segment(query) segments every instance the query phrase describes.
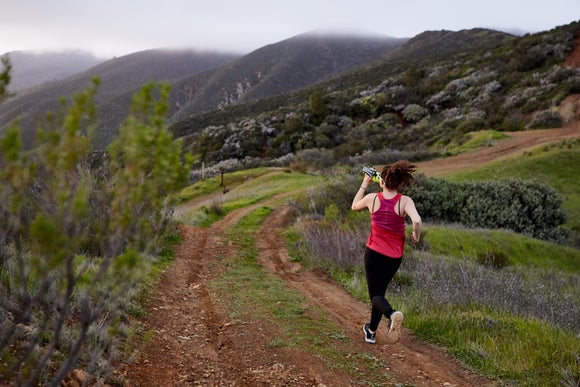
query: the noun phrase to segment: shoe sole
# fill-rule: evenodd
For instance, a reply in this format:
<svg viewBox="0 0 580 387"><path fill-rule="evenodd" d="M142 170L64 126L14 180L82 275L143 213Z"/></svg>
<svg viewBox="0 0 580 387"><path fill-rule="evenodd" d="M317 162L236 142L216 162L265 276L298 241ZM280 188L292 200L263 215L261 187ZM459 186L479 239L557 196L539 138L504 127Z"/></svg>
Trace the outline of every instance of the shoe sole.
<svg viewBox="0 0 580 387"><path fill-rule="evenodd" d="M400 337L401 328L403 320L403 314L398 311L392 314L391 319L389 330L387 334L387 341L390 345L398 342Z"/></svg>
<svg viewBox="0 0 580 387"><path fill-rule="evenodd" d="M365 336L365 341L368 343L370 343L374 344L376 341L377 340L367 339L366 329L365 331L365 326L363 325L362 329Z"/></svg>

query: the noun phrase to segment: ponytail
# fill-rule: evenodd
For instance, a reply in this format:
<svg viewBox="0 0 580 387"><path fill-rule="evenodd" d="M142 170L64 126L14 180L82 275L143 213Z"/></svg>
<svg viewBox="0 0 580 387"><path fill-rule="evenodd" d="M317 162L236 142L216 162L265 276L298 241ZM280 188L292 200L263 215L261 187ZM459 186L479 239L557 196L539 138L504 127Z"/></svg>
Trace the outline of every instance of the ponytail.
<svg viewBox="0 0 580 387"><path fill-rule="evenodd" d="M413 174L416 170L416 166L405 160L400 160L390 165L386 165L381 172L381 176L387 188L396 190L409 184L414 178Z"/></svg>

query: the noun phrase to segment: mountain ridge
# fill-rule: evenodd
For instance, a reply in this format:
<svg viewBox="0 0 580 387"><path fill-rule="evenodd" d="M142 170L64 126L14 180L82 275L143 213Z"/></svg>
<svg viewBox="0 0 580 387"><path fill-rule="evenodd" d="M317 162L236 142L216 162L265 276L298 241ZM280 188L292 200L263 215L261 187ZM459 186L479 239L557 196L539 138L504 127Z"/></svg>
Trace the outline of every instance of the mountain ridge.
<svg viewBox="0 0 580 387"><path fill-rule="evenodd" d="M368 62L404 42L407 39L381 38L362 36L327 35L315 33L306 33L258 49L221 68L195 97L189 101L179 98L180 88L184 85L176 84L174 91L173 103L182 107L169 121L173 122L195 113L223 108L227 106L284 94L311 84L319 82ZM192 81L184 79L185 83Z"/></svg>
<svg viewBox="0 0 580 387"><path fill-rule="evenodd" d="M36 122L48 111L59 111L61 97L69 97L90 84L90 79L95 76L101 76L101 84L96 98L99 112L100 124L96 134L97 147L103 148L110 142L127 114L133 93L144 83L166 81L174 85L171 97L170 118L184 108L184 116L201 111L209 111L250 98L261 98L295 89L309 83L315 83L339 71L344 71L377 56L396 45L398 40L357 37L353 38L317 37L318 43L300 36L272 44L240 57L230 54L213 54L218 59L207 65L196 67L195 71L171 70L171 76L163 76L168 70L176 67L174 58L154 59L170 51L150 50L114 59L100 64L82 73L74 75L64 80L49 82L14 96L0 105L0 130L18 118L23 129L25 144L30 145L33 140ZM294 71L298 80L291 82L279 78L286 75L284 66L295 54L298 58L301 54L322 60L310 62L294 59L288 71ZM331 55L324 58L316 48L326 44L330 49ZM271 85L255 88L261 79L266 79ZM274 60L278 66L267 66L266 59ZM156 53L157 57L147 60L143 59ZM183 62L189 63L186 58L178 61L178 65ZM298 65L306 66L298 70ZM279 86L278 92L274 86Z"/></svg>
<svg viewBox="0 0 580 387"><path fill-rule="evenodd" d="M80 50L67 50L69 51L53 52L13 51L0 55L9 57L14 70L11 75L11 82L8 88L9 92L14 92L36 86L46 82L58 79L63 79L86 70L104 61L91 53Z"/></svg>
<svg viewBox="0 0 580 387"><path fill-rule="evenodd" d="M580 42L580 21L546 31L520 37L491 30L432 31L421 34L378 59L339 76L281 96L228 107L214 112L197 114L171 124L170 128L177 137L183 137L192 152L208 163L230 162L230 166L252 157L262 158L264 162L307 151L336 161L350 158L363 153L379 151L385 147L400 151L414 150L434 155L444 153L448 144L461 144L473 132L483 130L510 131L560 127L574 119L573 111L580 111L578 104L565 103L567 97L580 93L580 68L574 65ZM308 99L317 92L326 111L317 119Z"/></svg>

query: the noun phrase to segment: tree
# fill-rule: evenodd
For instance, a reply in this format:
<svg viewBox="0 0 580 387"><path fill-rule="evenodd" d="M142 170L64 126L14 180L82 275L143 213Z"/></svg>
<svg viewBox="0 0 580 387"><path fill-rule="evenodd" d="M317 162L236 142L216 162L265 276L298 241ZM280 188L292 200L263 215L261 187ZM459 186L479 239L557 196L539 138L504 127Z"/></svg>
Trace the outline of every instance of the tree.
<svg viewBox="0 0 580 387"><path fill-rule="evenodd" d="M409 66L407 70L403 73L402 77L402 81L405 86L410 87L416 86L417 84L421 79L423 75L421 70L417 67L418 66L414 64L410 66Z"/></svg>
<svg viewBox="0 0 580 387"><path fill-rule="evenodd" d="M5 97L7 93L7 87L10 82L11 78L10 74L11 68L11 64L9 60L8 56L2 56L1 61L3 68L2 72L0 72L0 104Z"/></svg>
<svg viewBox="0 0 580 387"><path fill-rule="evenodd" d="M118 339L127 333L126 316L133 296L138 292L140 284L157 260L161 238L170 230L171 207L175 200L172 194L187 181L189 156L183 154L181 142L175 141L164 126L169 89L168 85L146 85L134 96L131 111L117 138L106 152L95 152L92 147L92 133L96 125L96 109L93 102L99 82L96 78L91 86L73 98L70 106L63 102L63 112L47 120L39 131L35 146L28 151L23 148L17 125L9 128L0 139L0 216L2 223L0 234L0 382L9 381L19 385L58 385L72 368L79 364L97 378L111 370L107 365L119 355Z"/></svg>
<svg viewBox="0 0 580 387"><path fill-rule="evenodd" d="M322 94L318 91L314 91L309 98L309 109L311 117L311 123L315 125L320 125L323 121L327 114L327 108Z"/></svg>

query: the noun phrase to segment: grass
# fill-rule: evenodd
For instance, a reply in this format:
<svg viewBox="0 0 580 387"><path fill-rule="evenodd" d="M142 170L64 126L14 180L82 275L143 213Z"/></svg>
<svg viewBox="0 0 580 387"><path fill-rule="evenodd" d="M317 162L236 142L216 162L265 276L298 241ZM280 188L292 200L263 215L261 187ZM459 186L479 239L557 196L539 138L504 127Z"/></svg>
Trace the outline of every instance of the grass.
<svg viewBox="0 0 580 387"><path fill-rule="evenodd" d="M224 188L222 184L221 176L213 176L185 188L180 192L179 197L181 201L186 201L218 191L223 191ZM272 169L264 167L229 173L225 173L223 182L228 188L232 188L241 185L250 180L268 173L271 173Z"/></svg>
<svg viewBox="0 0 580 387"><path fill-rule="evenodd" d="M445 146L445 153L448 155L453 155L494 145L495 142L508 137L507 135L501 132L493 130L483 130L466 134L461 142L453 142Z"/></svg>
<svg viewBox="0 0 580 387"><path fill-rule="evenodd" d="M563 379L576 373L575 377L579 377L576 357L580 352L580 340L571 333L557 329L541 321L520 318L480 308L476 305L459 307L455 306L439 307L437 313L430 308L417 303L407 306L411 313L407 313L405 323L419 338L442 344L455 356L461 359L472 368L483 372L490 377L500 379L503 383L534 386L544 386L561 385Z"/></svg>
<svg viewBox="0 0 580 387"><path fill-rule="evenodd" d="M458 258L465 258L474 259L481 253L501 252L508 256L511 264L524 267L530 267L538 269L555 269L570 273L580 274L580 250L528 237L507 230L469 229L459 226L427 225L425 229L424 242L428 247L428 251L434 255L446 255Z"/></svg>
<svg viewBox="0 0 580 387"><path fill-rule="evenodd" d="M207 227L226 216L231 211L269 199L279 194L298 192L315 185L322 181L322 177L308 174L293 172L288 169L275 169L260 168L223 175L225 180L231 182L230 191L210 205L202 206L195 211L179 215L178 220L184 223L203 227ZM183 190L179 197L192 199L201 193L205 195L220 190L219 181L210 181L206 180L197 183Z"/></svg>

